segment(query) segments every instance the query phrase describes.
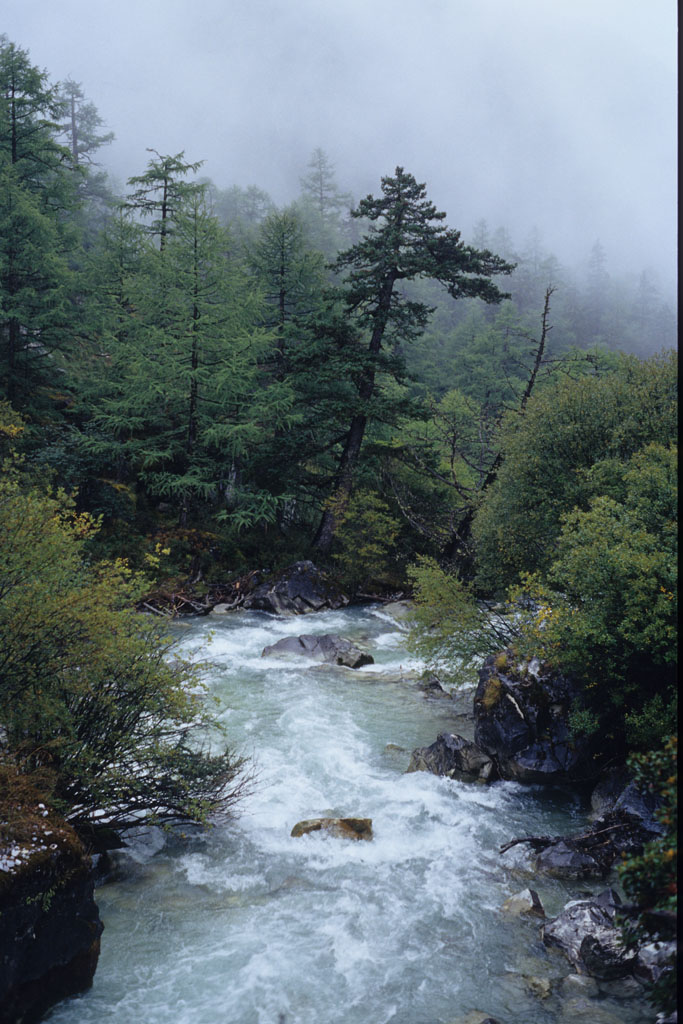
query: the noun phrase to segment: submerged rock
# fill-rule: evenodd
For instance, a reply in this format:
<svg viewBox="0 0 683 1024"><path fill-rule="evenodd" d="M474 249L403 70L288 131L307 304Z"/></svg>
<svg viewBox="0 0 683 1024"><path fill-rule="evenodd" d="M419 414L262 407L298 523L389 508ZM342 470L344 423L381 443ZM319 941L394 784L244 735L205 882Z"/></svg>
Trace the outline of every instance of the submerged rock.
<svg viewBox="0 0 683 1024"><path fill-rule="evenodd" d="M526 889L508 898L502 905L501 909L506 913L517 915L532 916L545 918L545 912L541 901L536 891L532 889Z"/></svg>
<svg viewBox="0 0 683 1024"><path fill-rule="evenodd" d="M407 772L428 771L438 775L467 780L489 781L495 777L493 761L477 745L456 734L442 733L430 747L414 749Z"/></svg>
<svg viewBox="0 0 683 1024"><path fill-rule="evenodd" d="M348 640L335 635L302 635L297 637L286 637L275 643L264 648L262 656L286 655L293 654L300 655L326 663L355 668L374 663L373 657L358 648Z"/></svg>
<svg viewBox="0 0 683 1024"><path fill-rule="evenodd" d="M94 886L91 860L72 828L46 820L42 824L36 823L27 841L0 844L0 1024L28 1024L39 1020L52 1005L91 986L99 955L102 926L93 896Z"/></svg>
<svg viewBox="0 0 683 1024"><path fill-rule="evenodd" d="M384 604L382 610L389 615L395 620L400 622L410 618L413 613L413 602L405 600L397 600Z"/></svg>
<svg viewBox="0 0 683 1024"><path fill-rule="evenodd" d="M325 817L300 821L294 826L290 834L293 837L299 837L317 831L321 831L338 838L349 838L355 840L369 840L373 839L372 824L372 818L333 818Z"/></svg>
<svg viewBox="0 0 683 1024"><path fill-rule="evenodd" d="M559 916L542 926L541 933L545 945L558 947L580 973L607 980L624 976L631 973L635 964L636 953L626 951L621 942L621 934L614 922L616 913L621 901L615 890L609 889L594 899L569 902Z"/></svg>
<svg viewBox="0 0 683 1024"><path fill-rule="evenodd" d="M281 615L292 614L302 614L327 610L333 610L346 606L349 602L347 597L310 561L301 561L294 564L255 588L244 600L242 607L270 612Z"/></svg>
<svg viewBox="0 0 683 1024"><path fill-rule="evenodd" d="M495 762L502 778L527 783L558 784L584 780L598 774L588 741L574 738L569 727L568 714L571 704L580 692L580 686L567 677L549 672L534 659L521 665L514 663L511 650L487 657L479 674L479 682L474 699L475 741Z"/></svg>

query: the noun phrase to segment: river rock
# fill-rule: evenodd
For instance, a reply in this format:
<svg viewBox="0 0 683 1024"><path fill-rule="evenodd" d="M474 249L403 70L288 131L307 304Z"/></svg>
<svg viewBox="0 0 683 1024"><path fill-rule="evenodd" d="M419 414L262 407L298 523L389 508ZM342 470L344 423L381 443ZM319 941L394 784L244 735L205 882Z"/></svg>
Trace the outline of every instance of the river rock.
<svg viewBox="0 0 683 1024"><path fill-rule="evenodd" d="M28 1024L39 1020L51 1006L90 987L99 957L102 926L93 894L94 885L91 861L73 830L64 824L45 819L34 823L27 841L0 843L0 1024Z"/></svg>
<svg viewBox="0 0 683 1024"><path fill-rule="evenodd" d="M418 687L427 695L432 696L445 697L451 699L451 694L443 688L440 681L436 675L429 674L419 680Z"/></svg>
<svg viewBox="0 0 683 1024"><path fill-rule="evenodd" d="M478 746L456 734L442 733L430 747L414 749L408 771L428 771L438 775L467 780L489 781L494 777L494 766L492 761Z"/></svg>
<svg viewBox="0 0 683 1024"><path fill-rule="evenodd" d="M333 818L326 817L300 821L294 826L290 834L293 837L300 837L312 832L321 831L338 838L349 838L355 840L369 840L373 839L372 818Z"/></svg>
<svg viewBox="0 0 683 1024"><path fill-rule="evenodd" d="M541 901L536 891L528 888L510 897L503 903L501 908L505 913L522 916L532 916L545 918L545 912Z"/></svg>
<svg viewBox="0 0 683 1024"><path fill-rule="evenodd" d="M474 701L475 743L493 759L502 778L520 782L554 784L575 782L598 774L588 741L572 736L567 714L581 688L569 678L549 671L535 659L517 664L510 650L487 657L480 672Z"/></svg>
<svg viewBox="0 0 683 1024"><path fill-rule="evenodd" d="M605 878L611 868L612 858L608 864L598 859L572 841L571 837L568 837L548 846L537 855L534 860L534 866L535 870L555 878L573 880L593 878Z"/></svg>
<svg viewBox="0 0 683 1024"><path fill-rule="evenodd" d="M485 1012L474 1010L454 1020L449 1022L449 1024L500 1024L500 1021L485 1014Z"/></svg>
<svg viewBox="0 0 683 1024"><path fill-rule="evenodd" d="M591 794L591 805L592 817L596 818L608 813L612 810L617 799L631 781L631 776L624 766L610 768L603 772Z"/></svg>
<svg viewBox="0 0 683 1024"><path fill-rule="evenodd" d="M382 610L396 621L404 621L410 618L413 613L413 602L405 600L399 600L385 603Z"/></svg>
<svg viewBox="0 0 683 1024"><path fill-rule="evenodd" d="M527 975L523 975L523 980L528 990L535 996L540 999L545 999L549 998L552 992L552 984L549 979L536 976Z"/></svg>
<svg viewBox="0 0 683 1024"><path fill-rule="evenodd" d="M281 615L300 614L337 609L348 605L348 599L312 561L301 561L290 566L258 586L245 599L242 607L270 612Z"/></svg>
<svg viewBox="0 0 683 1024"><path fill-rule="evenodd" d="M354 668L359 668L365 665L374 663L373 657L363 652L348 640L335 635L302 635L297 637L286 637L275 643L264 648L261 656L273 656L294 654L304 656L321 662Z"/></svg>
<svg viewBox="0 0 683 1024"><path fill-rule="evenodd" d="M669 973L674 969L677 946L676 940L665 942L653 942L642 946L638 949L634 969L634 977L644 985L651 985L658 981L663 973Z"/></svg>
<svg viewBox="0 0 683 1024"><path fill-rule="evenodd" d="M598 997L600 991L597 983L595 979L587 975L581 974L571 974L564 979L561 986L562 995L567 998L571 998L582 997L592 999Z"/></svg>
<svg viewBox="0 0 683 1024"><path fill-rule="evenodd" d="M615 890L609 889L594 899L573 901L567 904L559 916L542 926L541 933L545 945L558 947L580 973L585 973L597 978L606 980L624 976L632 972L637 954L625 950L620 941L620 933L614 922L616 912L621 900Z"/></svg>

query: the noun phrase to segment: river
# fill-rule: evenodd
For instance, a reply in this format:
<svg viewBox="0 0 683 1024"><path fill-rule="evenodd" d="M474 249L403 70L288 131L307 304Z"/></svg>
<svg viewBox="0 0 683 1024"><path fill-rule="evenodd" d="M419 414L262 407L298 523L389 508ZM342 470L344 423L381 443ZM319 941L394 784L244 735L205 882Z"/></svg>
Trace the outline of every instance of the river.
<svg viewBox="0 0 683 1024"><path fill-rule="evenodd" d="M151 829L115 858L115 869L95 893L105 926L100 960L92 990L53 1009L50 1024L367 1024L470 1024L489 1014L505 1024L570 1024L650 1024L655 1015L638 997L620 1001L601 993L598 999L566 994L561 982L571 971L565 958L541 945L538 921L508 917L499 910L506 897L530 884L523 845L499 856L499 846L518 835L578 830L586 821L586 809L575 796L500 781L490 786L461 783L422 772L405 774L412 748L430 744L442 730L466 733L472 724L455 717L455 702L425 695L415 683L418 666L402 648L402 627L377 605L294 618L247 612L202 618L175 626L186 651L205 644L206 677L233 745L253 758L258 778L236 817L201 835L170 836ZM283 636L304 633L337 633L361 643L376 662L359 670L317 665L300 658L261 658L261 649ZM372 817L374 840L354 842L317 834L292 839L290 832L296 821L325 815ZM567 884L539 877L534 882L549 915L557 914L568 899L604 888L598 883ZM553 991L539 997L547 982Z"/></svg>

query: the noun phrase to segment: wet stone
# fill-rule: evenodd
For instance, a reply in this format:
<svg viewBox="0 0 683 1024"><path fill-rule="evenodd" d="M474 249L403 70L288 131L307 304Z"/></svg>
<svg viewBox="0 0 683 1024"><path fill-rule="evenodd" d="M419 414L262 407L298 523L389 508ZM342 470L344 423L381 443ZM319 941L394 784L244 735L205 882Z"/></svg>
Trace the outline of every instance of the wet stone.
<svg viewBox="0 0 683 1024"><path fill-rule="evenodd" d="M528 888L515 894L507 899L502 905L501 910L508 914L515 915L533 916L543 918L545 917L545 912L538 894L535 890Z"/></svg>
<svg viewBox="0 0 683 1024"><path fill-rule="evenodd" d="M289 834L293 837L300 837L314 832L321 831L336 838L346 838L356 840L371 840L373 836L372 827L372 818L330 818L326 817L306 820L297 823Z"/></svg>

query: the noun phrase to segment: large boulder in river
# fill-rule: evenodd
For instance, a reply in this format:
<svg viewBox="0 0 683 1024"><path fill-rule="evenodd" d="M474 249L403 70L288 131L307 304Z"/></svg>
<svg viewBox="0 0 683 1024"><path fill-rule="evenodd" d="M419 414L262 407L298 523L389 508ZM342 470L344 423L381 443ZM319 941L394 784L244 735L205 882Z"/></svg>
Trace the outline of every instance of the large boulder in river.
<svg viewBox="0 0 683 1024"><path fill-rule="evenodd" d="M303 656L326 663L355 668L374 663L373 657L358 648L349 641L336 635L302 635L297 637L286 637L275 643L264 648L261 656L287 655L294 654Z"/></svg>
<svg viewBox="0 0 683 1024"><path fill-rule="evenodd" d="M559 916L545 924L541 930L543 942L548 946L554 946L560 949L580 973L606 980L626 976L632 972L636 962L636 953L625 949L621 941L621 933L615 924L615 917L621 901L615 890L609 889L593 899L573 901L567 904Z"/></svg>
<svg viewBox="0 0 683 1024"><path fill-rule="evenodd" d="M491 781L495 776L495 769L492 759L475 744L456 734L442 732L431 746L414 749L407 772L428 771L438 775L470 781Z"/></svg>
<svg viewBox="0 0 683 1024"><path fill-rule="evenodd" d="M290 566L258 586L245 598L243 607L280 614L302 614L340 608L348 605L348 598L310 561L301 561Z"/></svg>
<svg viewBox="0 0 683 1024"><path fill-rule="evenodd" d="M22 839L0 840L0 1024L39 1021L51 1006L90 987L98 960L102 925L94 899L94 882L91 859L73 830L62 822L56 823L43 808L37 812L34 821L27 820L28 830Z"/></svg>
<svg viewBox="0 0 683 1024"><path fill-rule="evenodd" d="M314 832L321 831L337 838L349 838L355 840L371 840L373 836L372 827L372 818L333 818L325 817L300 821L294 826L290 834L293 837L299 837Z"/></svg>
<svg viewBox="0 0 683 1024"><path fill-rule="evenodd" d="M578 684L563 675L550 672L535 659L518 664L514 662L512 652L507 651L487 657L479 674L479 682L474 699L475 743L495 761L501 778L528 783L562 784L597 776L592 747L587 741L573 736L568 721L569 710L580 691Z"/></svg>

